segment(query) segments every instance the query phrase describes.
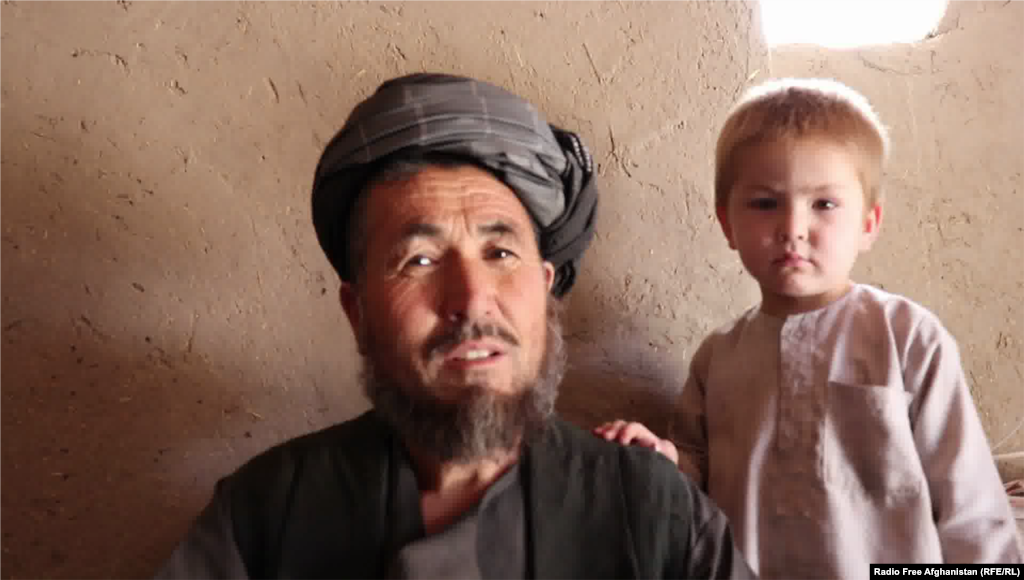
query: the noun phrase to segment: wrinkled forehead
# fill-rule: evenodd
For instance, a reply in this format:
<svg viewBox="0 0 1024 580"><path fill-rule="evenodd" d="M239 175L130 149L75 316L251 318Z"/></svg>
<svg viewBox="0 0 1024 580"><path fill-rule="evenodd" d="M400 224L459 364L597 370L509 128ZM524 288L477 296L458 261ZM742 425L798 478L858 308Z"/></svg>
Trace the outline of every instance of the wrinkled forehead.
<svg viewBox="0 0 1024 580"><path fill-rule="evenodd" d="M439 235L451 234L454 227L475 235L493 235L504 232L519 237L536 239L535 227L523 204L511 189L488 172L472 166L462 166L453 168L427 167L413 174L396 180L377 183L365 193L368 197L366 218L371 242L377 241L392 244L414 233L426 234L433 230Z"/></svg>

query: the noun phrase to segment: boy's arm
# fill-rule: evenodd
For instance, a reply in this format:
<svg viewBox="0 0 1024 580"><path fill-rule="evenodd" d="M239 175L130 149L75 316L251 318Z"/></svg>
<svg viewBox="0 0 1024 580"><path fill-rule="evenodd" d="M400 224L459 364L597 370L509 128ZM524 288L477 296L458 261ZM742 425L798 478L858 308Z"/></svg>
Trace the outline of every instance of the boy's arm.
<svg viewBox="0 0 1024 580"><path fill-rule="evenodd" d="M957 345L948 332L939 324L931 325L925 322L914 332L907 350L904 368L905 386L915 395L910 411L915 442L927 480L944 560L951 563L1019 563L1023 560L1017 544L1016 528L1007 498L965 378Z"/></svg>
<svg viewBox="0 0 1024 580"><path fill-rule="evenodd" d="M678 455L674 445L669 439L661 439L640 422L628 422L622 419L605 423L593 429L594 434L608 441L615 441L624 446L637 445L649 448L656 451L670 460L674 465L678 465Z"/></svg>
<svg viewBox="0 0 1024 580"><path fill-rule="evenodd" d="M710 340L705 340L698 349L691 360L689 373L671 422L669 436L675 443L678 449L678 465L680 470L691 478L703 490L707 490L708 458L708 439L705 406L705 380L707 376L711 350Z"/></svg>

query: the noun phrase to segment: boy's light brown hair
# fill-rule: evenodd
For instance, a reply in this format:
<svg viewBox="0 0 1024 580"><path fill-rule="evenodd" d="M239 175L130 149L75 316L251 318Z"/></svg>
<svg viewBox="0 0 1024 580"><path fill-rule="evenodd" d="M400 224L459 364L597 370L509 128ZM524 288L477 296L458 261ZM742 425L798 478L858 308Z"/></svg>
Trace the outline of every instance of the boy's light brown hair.
<svg viewBox="0 0 1024 580"><path fill-rule="evenodd" d="M745 147L767 142L784 142L806 137L823 137L851 147L859 160L859 174L868 209L881 199L881 183L883 170L889 154L889 139L887 131L865 97L842 83L828 79L780 79L766 82L748 90L730 112L719 134L715 155L715 207L724 207L728 202L728 196L739 174L738 158Z"/></svg>

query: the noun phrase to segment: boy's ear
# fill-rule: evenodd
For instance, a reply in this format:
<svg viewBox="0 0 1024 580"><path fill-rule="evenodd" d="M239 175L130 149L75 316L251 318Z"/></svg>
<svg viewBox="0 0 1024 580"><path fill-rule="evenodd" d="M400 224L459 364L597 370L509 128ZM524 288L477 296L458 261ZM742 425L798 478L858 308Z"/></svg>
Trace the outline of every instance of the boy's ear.
<svg viewBox="0 0 1024 580"><path fill-rule="evenodd" d="M883 213L881 202L877 202L865 212L864 227L861 246L861 251L866 251L870 249L877 238L882 223Z"/></svg>
<svg viewBox="0 0 1024 580"><path fill-rule="evenodd" d="M735 250L736 246L734 242L732 232L729 221L728 210L728 205L716 205L716 214L718 221L731 249Z"/></svg>
<svg viewBox="0 0 1024 580"><path fill-rule="evenodd" d="M352 328L357 345L358 350L360 354L366 354L365 347L366 349L363 327L363 321L362 304L355 284L347 282L342 282L339 291L339 299Z"/></svg>

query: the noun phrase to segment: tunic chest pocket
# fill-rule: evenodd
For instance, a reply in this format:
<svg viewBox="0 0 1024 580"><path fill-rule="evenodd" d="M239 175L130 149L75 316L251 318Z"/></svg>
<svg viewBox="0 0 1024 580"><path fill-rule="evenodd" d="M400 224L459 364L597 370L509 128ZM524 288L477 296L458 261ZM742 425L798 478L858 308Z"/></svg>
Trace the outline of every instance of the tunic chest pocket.
<svg viewBox="0 0 1024 580"><path fill-rule="evenodd" d="M825 443L825 474L829 485L877 499L886 503L897 502L902 498L916 497L921 493L924 477L914 442L908 411L912 396L900 387L863 384L856 385L829 381Z"/></svg>

